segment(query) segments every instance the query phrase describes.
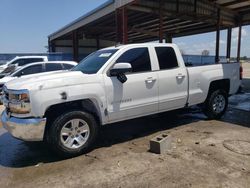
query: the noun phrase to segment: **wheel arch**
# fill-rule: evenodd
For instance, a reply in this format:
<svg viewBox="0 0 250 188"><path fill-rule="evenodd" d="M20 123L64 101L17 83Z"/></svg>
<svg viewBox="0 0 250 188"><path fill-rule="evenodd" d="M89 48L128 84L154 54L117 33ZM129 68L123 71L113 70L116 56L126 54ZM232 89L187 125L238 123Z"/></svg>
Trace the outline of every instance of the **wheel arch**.
<svg viewBox="0 0 250 188"><path fill-rule="evenodd" d="M101 116L102 118L101 110L97 100L95 99L87 98L89 99L85 99L73 101L62 103L52 105L47 108L44 115L47 119L47 121L45 129L45 134L49 128L49 127L54 120L61 114L67 112L67 111L78 110L84 111L94 116L94 117L99 125L102 125L103 122Z"/></svg>
<svg viewBox="0 0 250 188"><path fill-rule="evenodd" d="M219 80L215 80L210 83L208 93L206 99L207 99L212 92L216 90L220 89L224 90L227 94L229 94L230 88L230 79L223 79Z"/></svg>
<svg viewBox="0 0 250 188"><path fill-rule="evenodd" d="M55 104L48 107L45 112L45 117L49 118L52 114L53 112L53 116L55 116L61 114L65 112L70 111L69 109L82 110L87 112L95 116L99 122L100 123L102 122L101 117L101 110L99 106L98 102L96 99L92 99L88 98L89 99L85 99L79 100L71 101L63 103Z"/></svg>

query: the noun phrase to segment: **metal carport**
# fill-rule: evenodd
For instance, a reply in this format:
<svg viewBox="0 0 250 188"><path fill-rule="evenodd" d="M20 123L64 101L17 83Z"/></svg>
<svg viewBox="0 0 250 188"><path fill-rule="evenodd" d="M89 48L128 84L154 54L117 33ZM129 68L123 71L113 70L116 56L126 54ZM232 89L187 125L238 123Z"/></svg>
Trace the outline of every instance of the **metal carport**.
<svg viewBox="0 0 250 188"><path fill-rule="evenodd" d="M49 36L49 52L65 52L73 54L74 60L79 61L79 56L88 54L100 48L117 44L133 43L155 41L163 42L163 38L168 42L172 42L172 38L216 31L216 62L219 62L219 52L220 30L227 29L228 33L227 42L227 58L230 58L232 28L239 27L239 31L237 57L239 61L240 56L241 36L241 30L242 26L250 24L250 0L154 0L110 0L101 6L67 25Z"/></svg>

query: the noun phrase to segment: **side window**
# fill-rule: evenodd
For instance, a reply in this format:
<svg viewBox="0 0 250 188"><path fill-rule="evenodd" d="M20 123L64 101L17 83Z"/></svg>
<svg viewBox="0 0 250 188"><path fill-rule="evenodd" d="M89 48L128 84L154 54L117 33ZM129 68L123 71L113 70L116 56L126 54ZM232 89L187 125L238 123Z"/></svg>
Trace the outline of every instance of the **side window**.
<svg viewBox="0 0 250 188"><path fill-rule="evenodd" d="M116 62L118 63L127 62L125 63L130 63L132 67L132 72L137 73L135 72L140 72L151 71L151 65L149 53L148 48L134 48L136 49L131 49L125 52L120 56Z"/></svg>
<svg viewBox="0 0 250 188"><path fill-rule="evenodd" d="M40 64L38 65L36 65L30 66L24 69L19 71L15 76L22 76L31 74L40 73L44 70L42 70L42 65Z"/></svg>
<svg viewBox="0 0 250 188"><path fill-rule="evenodd" d="M159 64L160 68L160 70L169 69L170 69L178 67L178 63L176 55L174 49L171 47L157 47L155 48L158 59Z"/></svg>
<svg viewBox="0 0 250 188"><path fill-rule="evenodd" d="M20 63L21 65L24 61L24 59L20 59L16 60L9 65L15 65L19 66Z"/></svg>
<svg viewBox="0 0 250 188"><path fill-rule="evenodd" d="M64 70L66 70L70 69L74 67L74 65L68 64L63 64Z"/></svg>
<svg viewBox="0 0 250 188"><path fill-rule="evenodd" d="M18 62L18 66L22 66L35 62L41 62L44 60L41 58L31 58L27 59L19 59L23 61Z"/></svg>
<svg viewBox="0 0 250 188"><path fill-rule="evenodd" d="M59 63L49 63L44 65L46 65L46 72L54 71L61 70L63 69L61 64Z"/></svg>

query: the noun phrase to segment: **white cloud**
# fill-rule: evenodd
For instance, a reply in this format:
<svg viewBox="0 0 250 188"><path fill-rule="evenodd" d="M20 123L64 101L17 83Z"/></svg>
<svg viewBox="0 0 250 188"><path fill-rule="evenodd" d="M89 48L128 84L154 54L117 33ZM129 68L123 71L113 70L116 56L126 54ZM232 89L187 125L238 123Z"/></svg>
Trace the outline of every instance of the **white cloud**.
<svg viewBox="0 0 250 188"><path fill-rule="evenodd" d="M239 28L233 28L232 33L232 37L237 37L239 32ZM242 37L246 37L248 34L246 29L244 28L242 28Z"/></svg>
<svg viewBox="0 0 250 188"><path fill-rule="evenodd" d="M174 41L180 48L182 50L188 55L190 54L197 55L201 55L202 50L208 50L210 51L210 55L214 55L215 53L215 33L212 35L205 35L205 40L204 39L196 38L196 35L192 38L188 37L188 38L179 39L175 41ZM242 40L241 47L242 45L241 51L241 55L245 55L249 57L250 57L249 40L250 42L250 26L244 26L242 29ZM235 56L237 51L238 35L239 28L234 28L232 31L232 42L231 47L232 51L231 56ZM226 48L227 42L226 40L227 36L227 31L221 32L220 49L220 55L225 55L226 53ZM208 40L206 40L207 37Z"/></svg>
<svg viewBox="0 0 250 188"><path fill-rule="evenodd" d="M239 28L234 28L232 31L232 42L234 43L238 42L238 40ZM246 37L248 36L247 30L243 28L242 27L241 40L242 40Z"/></svg>
<svg viewBox="0 0 250 188"><path fill-rule="evenodd" d="M226 41L224 40L220 40L220 44L226 44Z"/></svg>
<svg viewBox="0 0 250 188"><path fill-rule="evenodd" d="M194 43L190 45L185 44L187 43L182 42L178 42L176 43L179 47L179 48L185 52L185 54L201 55L201 54L203 50L209 50L212 55L215 49L215 41L210 41L212 42L204 42ZM224 40L220 40L220 44L225 44L225 41Z"/></svg>

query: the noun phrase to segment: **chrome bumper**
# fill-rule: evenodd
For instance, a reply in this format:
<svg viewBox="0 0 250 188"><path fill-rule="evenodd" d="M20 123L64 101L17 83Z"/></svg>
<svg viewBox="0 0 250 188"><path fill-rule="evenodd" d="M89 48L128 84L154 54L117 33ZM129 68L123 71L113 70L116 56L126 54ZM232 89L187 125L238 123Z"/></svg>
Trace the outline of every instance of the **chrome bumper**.
<svg viewBox="0 0 250 188"><path fill-rule="evenodd" d="M46 118L38 118L24 119L12 117L9 117L6 112L6 110L4 110L1 116L1 121L3 126L13 137L26 141L41 141L43 140L46 122Z"/></svg>

